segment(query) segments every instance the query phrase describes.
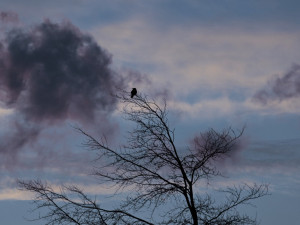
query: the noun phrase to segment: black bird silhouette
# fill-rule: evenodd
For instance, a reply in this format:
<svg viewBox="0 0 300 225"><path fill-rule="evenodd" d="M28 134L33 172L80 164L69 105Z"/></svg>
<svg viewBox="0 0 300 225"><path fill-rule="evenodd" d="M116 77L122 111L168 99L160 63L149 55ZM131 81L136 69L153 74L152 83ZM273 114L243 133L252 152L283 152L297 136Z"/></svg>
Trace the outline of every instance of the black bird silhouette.
<svg viewBox="0 0 300 225"><path fill-rule="evenodd" d="M135 88L133 88L131 92L131 98L133 98L137 93L137 89Z"/></svg>

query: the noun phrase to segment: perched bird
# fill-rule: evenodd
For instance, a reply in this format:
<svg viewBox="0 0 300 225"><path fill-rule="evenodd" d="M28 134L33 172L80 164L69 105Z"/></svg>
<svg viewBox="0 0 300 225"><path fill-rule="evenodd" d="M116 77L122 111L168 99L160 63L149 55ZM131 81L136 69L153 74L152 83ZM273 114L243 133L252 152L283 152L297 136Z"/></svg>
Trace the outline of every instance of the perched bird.
<svg viewBox="0 0 300 225"><path fill-rule="evenodd" d="M133 88L131 92L131 98L133 98L137 93L137 89L135 88Z"/></svg>

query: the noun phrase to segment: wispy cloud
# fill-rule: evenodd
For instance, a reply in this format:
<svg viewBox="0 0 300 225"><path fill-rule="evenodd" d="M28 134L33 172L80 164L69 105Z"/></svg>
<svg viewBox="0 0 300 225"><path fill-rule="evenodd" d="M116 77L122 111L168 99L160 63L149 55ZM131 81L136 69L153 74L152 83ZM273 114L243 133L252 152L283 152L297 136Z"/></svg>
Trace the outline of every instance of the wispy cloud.
<svg viewBox="0 0 300 225"><path fill-rule="evenodd" d="M292 66L292 67L289 71L282 76L271 80L268 83L264 88L255 93L253 100L263 104L266 104L273 101L282 101L287 100L291 98L295 98L300 96L300 65L296 64Z"/></svg>

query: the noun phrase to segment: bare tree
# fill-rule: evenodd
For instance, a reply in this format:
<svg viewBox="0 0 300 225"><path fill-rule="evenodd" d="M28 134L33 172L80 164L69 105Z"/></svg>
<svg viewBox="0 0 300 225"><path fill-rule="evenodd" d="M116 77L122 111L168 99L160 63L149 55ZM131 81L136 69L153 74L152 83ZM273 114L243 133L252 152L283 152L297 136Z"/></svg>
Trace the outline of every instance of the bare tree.
<svg viewBox="0 0 300 225"><path fill-rule="evenodd" d="M144 96L138 95L131 99L129 93L123 92L116 97L124 104L123 111L126 119L135 123L136 127L129 132L127 144L116 149L109 146L105 138L98 140L81 129L77 128L87 139L86 146L96 151L102 164L94 173L104 182L115 185L122 190L127 187L133 190L121 203L118 208L108 209L102 207L101 203L88 196L81 190L74 186L62 186L60 193L56 192L46 183L39 180L33 181L19 181L20 189L35 192L37 209L48 207L48 213L38 219L47 219L48 224L79 224L83 225L102 224L118 224L122 225L137 224L162 224L223 225L248 224L256 224L256 220L246 215L241 215L238 211L238 207L245 204L249 204L251 200L256 199L268 194L268 185L246 184L221 190L225 197L225 202L215 201L212 194L199 192L202 182L206 183L215 177L223 175L216 166L217 161L231 155L237 149L243 130L236 133L231 128L218 132L212 129L196 137L193 144L184 151L179 151L175 143L175 133L168 120L166 101L162 106ZM143 209L148 210L150 216L144 216L138 212Z"/></svg>

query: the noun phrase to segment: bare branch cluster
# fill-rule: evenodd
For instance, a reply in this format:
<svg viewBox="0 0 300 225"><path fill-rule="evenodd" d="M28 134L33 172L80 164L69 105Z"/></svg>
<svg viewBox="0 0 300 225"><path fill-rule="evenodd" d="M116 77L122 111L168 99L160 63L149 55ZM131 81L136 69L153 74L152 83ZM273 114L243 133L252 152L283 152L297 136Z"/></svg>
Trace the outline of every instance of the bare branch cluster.
<svg viewBox="0 0 300 225"><path fill-rule="evenodd" d="M146 96L138 95L131 99L125 91L116 97L124 104L123 112L126 119L135 123L137 127L130 131L127 144L116 149L110 147L105 138L98 140L79 128L78 129L87 139L86 146L98 152L99 158L103 158L101 166L95 173L102 181L118 186L120 189L129 187L136 193L127 197L118 209L108 210L100 207L95 200L92 200L76 187L64 187L59 194L53 191L50 186L39 181L19 182L21 188L36 193L38 201L36 201L38 208L48 207L49 213L42 219L48 219L50 224L171 224L216 225L255 224L256 220L238 213L237 207L243 204L248 204L250 200L260 198L268 193L268 187L264 185L246 185L227 189L223 191L227 200L222 204L215 202L211 195L201 195L194 190L198 183L204 179L208 180L221 174L215 166L214 162L234 152L238 146L238 141L244 130L236 134L231 128L218 132L212 129L195 138L193 144L185 152L180 154L175 143L175 134L169 123L166 102L160 105L154 101L150 101ZM155 211L168 202L174 202L160 219L150 216L147 220L136 215L141 209L146 208L154 215ZM68 197L68 193L75 194L79 200L75 201Z"/></svg>
<svg viewBox="0 0 300 225"><path fill-rule="evenodd" d="M46 183L39 180L31 181L27 181L27 182L19 180L18 182L21 189L22 189L36 193L36 197L34 202L36 206L35 210L46 208L48 209L48 213L43 216L39 216L36 220L42 219L48 221L45 225L64 224L93 225L104 225L113 224L128 225L132 224L136 225L143 224L154 225L146 221L127 212L117 209L111 210L102 208L97 204L96 199L92 199L76 186L62 186L59 191L54 191L53 188Z"/></svg>

